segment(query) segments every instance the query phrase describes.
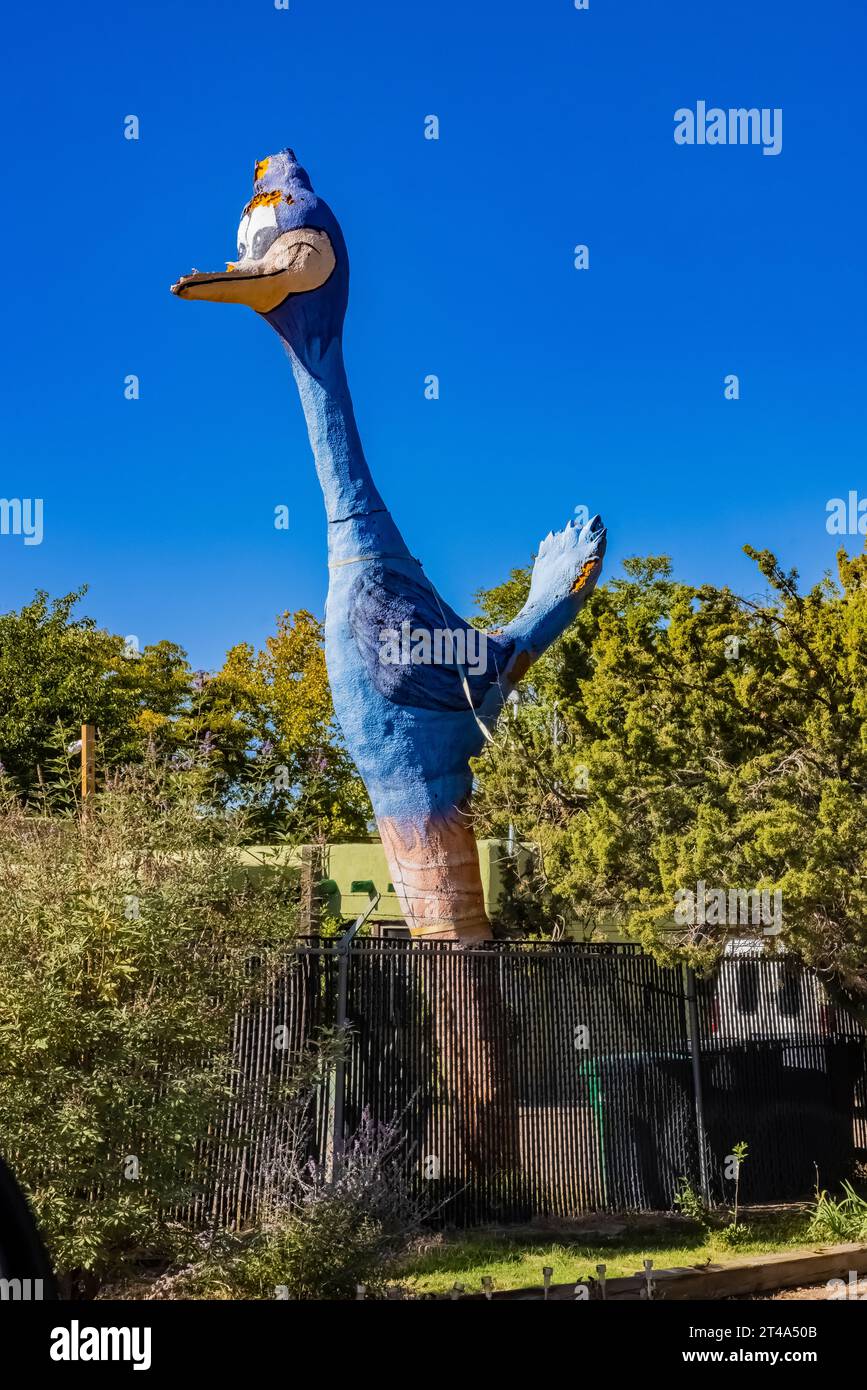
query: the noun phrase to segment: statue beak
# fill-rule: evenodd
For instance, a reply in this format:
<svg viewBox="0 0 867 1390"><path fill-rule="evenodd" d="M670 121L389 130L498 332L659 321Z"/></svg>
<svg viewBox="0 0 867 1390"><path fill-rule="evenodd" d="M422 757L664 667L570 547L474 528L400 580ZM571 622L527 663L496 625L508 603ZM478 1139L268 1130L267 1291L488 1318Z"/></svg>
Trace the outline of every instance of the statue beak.
<svg viewBox="0 0 867 1390"><path fill-rule="evenodd" d="M299 228L286 232L274 241L265 256L258 260L246 260L230 267L224 272L195 272L182 278L171 287L173 293L184 299L209 300L216 302L244 304L260 313L267 313L283 302L289 294L313 290L324 284L334 270L336 259L330 239L324 231L307 228Z"/></svg>

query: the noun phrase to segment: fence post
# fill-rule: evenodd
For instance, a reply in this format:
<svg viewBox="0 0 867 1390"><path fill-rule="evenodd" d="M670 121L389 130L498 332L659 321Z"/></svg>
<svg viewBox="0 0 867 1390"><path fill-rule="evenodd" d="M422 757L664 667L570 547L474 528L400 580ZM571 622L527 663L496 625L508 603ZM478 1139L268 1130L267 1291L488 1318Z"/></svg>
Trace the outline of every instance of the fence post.
<svg viewBox="0 0 867 1390"><path fill-rule="evenodd" d="M338 1034L344 1033L347 1021L348 975L350 954L353 938L379 903L381 894L375 893L367 906L337 943L338 969L338 985L336 1018L335 1022ZM344 1125L346 1072L345 1037L341 1037L341 1050L335 1065L331 1144L331 1183L336 1180L345 1145Z"/></svg>
<svg viewBox="0 0 867 1390"><path fill-rule="evenodd" d="M322 846L317 843L301 846L301 900L300 923L301 930L304 934L313 935L317 933L320 926L321 911L316 896L316 884L324 875L324 859Z"/></svg>
<svg viewBox="0 0 867 1390"><path fill-rule="evenodd" d="M93 723L84 723L81 727L81 796L83 804L93 797L95 791L96 775L96 758L95 749L96 729Z"/></svg>
<svg viewBox="0 0 867 1390"><path fill-rule="evenodd" d="M686 997L694 1095L694 1101L699 1153L699 1173L702 1198L708 1207L711 1203L711 1198L707 1166L707 1156L700 1055L700 1040L695 973L691 967L685 967Z"/></svg>

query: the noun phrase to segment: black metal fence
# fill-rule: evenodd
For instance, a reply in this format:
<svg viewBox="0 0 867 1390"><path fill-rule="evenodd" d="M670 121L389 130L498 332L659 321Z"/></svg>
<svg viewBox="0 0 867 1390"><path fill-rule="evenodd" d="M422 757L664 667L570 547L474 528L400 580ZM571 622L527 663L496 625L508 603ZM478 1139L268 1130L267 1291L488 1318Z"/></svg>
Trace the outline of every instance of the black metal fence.
<svg viewBox="0 0 867 1390"><path fill-rule="evenodd" d="M316 940L299 946L272 977L264 997L236 1020L238 1083L225 1134L244 1128L252 1135L232 1178L202 1200L201 1214L233 1226L252 1218L286 1134L280 1108L267 1103L274 1085L324 1027L347 1028L344 1065L329 1070L310 1105L303 1138L310 1158L325 1165L362 1124L398 1125L406 1171L444 1223L523 1222L541 1215L568 1218L593 1210L669 1209L681 1179L718 1200L731 1197L729 1154L741 1140L750 1148L739 1179L742 1202L774 1202L808 1195L816 1183L831 1189L867 1154L867 1035L854 1021L831 1008L816 977L781 957L726 957L713 975L696 983L681 969L664 969L634 946L496 942L466 951L450 945L362 939L343 949Z"/></svg>

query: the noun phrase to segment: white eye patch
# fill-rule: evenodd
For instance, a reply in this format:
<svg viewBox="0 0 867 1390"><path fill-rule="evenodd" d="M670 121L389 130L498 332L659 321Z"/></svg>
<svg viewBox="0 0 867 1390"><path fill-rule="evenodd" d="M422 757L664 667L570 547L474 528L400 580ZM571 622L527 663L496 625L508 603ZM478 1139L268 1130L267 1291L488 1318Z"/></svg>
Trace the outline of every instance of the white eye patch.
<svg viewBox="0 0 867 1390"><path fill-rule="evenodd" d="M237 235L237 251L239 260L244 258L247 253L247 248L248 230L250 219L250 215L245 215L240 222Z"/></svg>
<svg viewBox="0 0 867 1390"><path fill-rule="evenodd" d="M238 255L240 260L249 259L259 259L265 252L273 240L277 225L276 211L273 205L260 204L253 209L251 213L242 218L238 231Z"/></svg>

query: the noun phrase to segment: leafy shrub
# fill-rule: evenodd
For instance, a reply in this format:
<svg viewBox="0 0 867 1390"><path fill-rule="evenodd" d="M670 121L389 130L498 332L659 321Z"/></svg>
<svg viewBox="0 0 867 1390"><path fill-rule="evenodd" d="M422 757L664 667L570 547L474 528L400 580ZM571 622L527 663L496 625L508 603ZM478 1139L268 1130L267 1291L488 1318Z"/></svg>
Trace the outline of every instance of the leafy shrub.
<svg viewBox="0 0 867 1390"><path fill-rule="evenodd" d="M733 1221L732 1222L718 1230L715 1237L716 1241L721 1245L728 1248L736 1248L749 1243L755 1238L753 1230L749 1223Z"/></svg>
<svg viewBox="0 0 867 1390"><path fill-rule="evenodd" d="M235 852L246 838L243 812L216 811L209 802L210 778L207 755L174 766L148 762L115 774L82 815L71 784L54 800L24 806L0 781L0 1149L25 1187L57 1268L71 1277L116 1273L140 1258L162 1253L174 1238L167 1216L195 1195L206 1142L231 1086L230 1029L237 1008L259 985L250 965L251 947L290 938L295 928L297 888L284 871L243 874Z"/></svg>
<svg viewBox="0 0 867 1390"><path fill-rule="evenodd" d="M858 1195L850 1183L843 1182L843 1198L834 1199L825 1191L818 1193L811 1214L809 1232L810 1238L842 1243L854 1242L867 1239L867 1199Z"/></svg>
<svg viewBox="0 0 867 1390"><path fill-rule="evenodd" d="M299 1162L299 1149L290 1144L272 1168L269 1204L255 1233L219 1236L210 1242L199 1259L153 1286L151 1297L176 1297L314 1300L353 1299L360 1284L370 1298L383 1294L388 1283L396 1275L398 1259L430 1213L413 1192L407 1176L403 1140L398 1124L375 1125L366 1114L356 1136L350 1141L333 1177L324 1166Z"/></svg>
<svg viewBox="0 0 867 1390"><path fill-rule="evenodd" d="M684 1217L700 1226L706 1225L710 1214L704 1200L687 1178L681 1178L674 1196L673 1203L675 1207Z"/></svg>

